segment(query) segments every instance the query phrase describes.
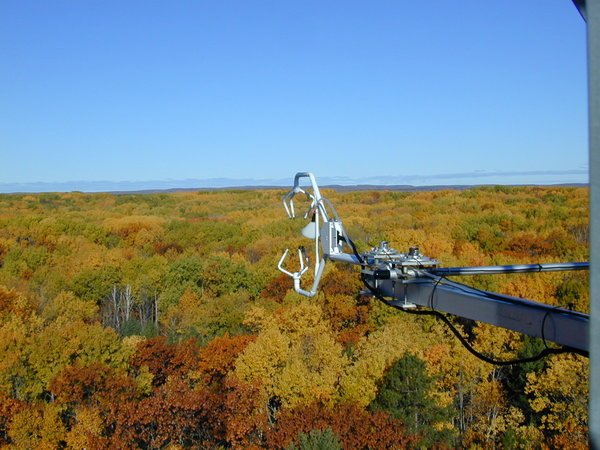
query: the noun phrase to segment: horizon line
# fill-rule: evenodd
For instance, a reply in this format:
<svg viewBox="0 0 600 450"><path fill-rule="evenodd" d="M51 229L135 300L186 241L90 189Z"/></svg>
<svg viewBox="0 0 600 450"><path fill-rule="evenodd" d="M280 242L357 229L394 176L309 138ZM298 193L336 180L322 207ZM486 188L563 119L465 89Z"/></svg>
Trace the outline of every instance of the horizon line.
<svg viewBox="0 0 600 450"><path fill-rule="evenodd" d="M464 186L503 185L509 186L546 185L589 185L589 173L587 169L570 169L572 170L495 172L480 171L444 174L420 175L406 175L392 176L388 175L356 177L338 176L317 176L320 186L357 187L361 186L421 188L429 188L441 186ZM199 179L194 178L174 179L125 181L93 180L16 182L0 182L0 193L85 192L157 191L207 189L266 188L289 187L293 181L293 176L283 178L235 178L219 177ZM511 181L506 178L518 178ZM486 178L487 183L480 183Z"/></svg>

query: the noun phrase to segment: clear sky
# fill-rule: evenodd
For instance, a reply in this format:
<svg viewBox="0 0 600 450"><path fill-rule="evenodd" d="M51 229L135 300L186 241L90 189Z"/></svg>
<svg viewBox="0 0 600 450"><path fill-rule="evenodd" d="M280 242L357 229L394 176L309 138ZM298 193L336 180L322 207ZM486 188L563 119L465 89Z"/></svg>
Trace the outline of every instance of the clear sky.
<svg viewBox="0 0 600 450"><path fill-rule="evenodd" d="M1 0L0 7L0 189L14 183L85 181L142 181L222 178L268 180L291 179L296 171L313 171L318 177L400 184L443 184L587 182L587 93L585 23L570 0L352 1L275 0L213 1L57 1Z"/></svg>

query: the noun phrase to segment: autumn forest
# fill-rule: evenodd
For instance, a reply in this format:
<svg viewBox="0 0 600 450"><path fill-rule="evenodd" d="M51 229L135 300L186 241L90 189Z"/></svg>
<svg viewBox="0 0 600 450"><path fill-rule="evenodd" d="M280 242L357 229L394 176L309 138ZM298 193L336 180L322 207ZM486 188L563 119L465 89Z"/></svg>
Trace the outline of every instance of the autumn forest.
<svg viewBox="0 0 600 450"><path fill-rule="evenodd" d="M291 280L275 268L284 249L309 243L299 234L304 222L289 220L281 207L282 189L133 194L44 193L0 195L0 446L19 449L182 448L364 449L405 448L587 448L588 359L573 354L559 354L526 364L499 367L483 362L466 351L445 325L432 317L407 315L363 294L358 268L329 263L318 295L309 299L294 293ZM344 226L362 252L384 239L401 252L414 245L446 266L578 261L588 260L588 189L569 187L496 187L416 192L323 190L344 221ZM457 280L473 286L589 313L587 272L465 277ZM501 359L532 356L545 348L543 341L476 322L450 319L477 351Z"/></svg>

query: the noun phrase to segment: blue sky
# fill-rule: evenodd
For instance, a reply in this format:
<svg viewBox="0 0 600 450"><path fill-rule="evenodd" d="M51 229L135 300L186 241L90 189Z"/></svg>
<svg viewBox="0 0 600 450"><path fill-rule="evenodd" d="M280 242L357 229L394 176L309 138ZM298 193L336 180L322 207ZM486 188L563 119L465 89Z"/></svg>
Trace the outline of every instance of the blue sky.
<svg viewBox="0 0 600 450"><path fill-rule="evenodd" d="M0 8L0 192L38 183L39 190L84 188L92 182L130 182L130 186L175 185L181 180L225 179L264 182L292 179L295 172L308 170L327 180L417 185L446 184L587 182L587 113L585 24L570 0L432 1L175 1L1 1Z"/></svg>

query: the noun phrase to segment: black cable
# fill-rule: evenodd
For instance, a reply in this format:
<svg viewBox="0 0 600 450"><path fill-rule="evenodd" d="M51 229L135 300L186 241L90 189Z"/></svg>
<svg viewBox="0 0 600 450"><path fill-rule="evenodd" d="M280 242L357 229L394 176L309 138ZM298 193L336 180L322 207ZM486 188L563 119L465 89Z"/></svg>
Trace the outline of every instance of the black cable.
<svg viewBox="0 0 600 450"><path fill-rule="evenodd" d="M487 363L500 366L507 366L532 362L537 361L547 356L554 354L573 353L588 357L588 352L565 346L558 348L551 348L546 346L541 352L534 356L509 360L498 360L487 356L476 350L466 339L450 321L445 315L434 309L430 311L418 310L409 310L396 305L390 304L379 292L377 288L370 285L367 280L364 273L361 272L361 279L366 288L372 293L374 297L387 306L390 306L408 314L433 316L445 323L459 341L471 354ZM358 252L354 243L347 235L345 240L351 247L355 256L364 268L365 265L364 259ZM431 304L433 309L433 297L437 287L444 278L439 276L434 287L431 296ZM474 289L493 299L493 294L478 289ZM542 337L544 332L542 323ZM461 290L466 291L466 289Z"/></svg>
<svg viewBox="0 0 600 450"><path fill-rule="evenodd" d="M362 265L364 265L364 260L360 254L359 254L357 249L354 243L346 233L345 239L344 239L351 247L354 254L358 260L361 264Z"/></svg>
<svg viewBox="0 0 600 450"><path fill-rule="evenodd" d="M553 312L562 308L559 306L555 306L554 308L550 309L545 313L542 321L541 330L541 337L545 348L549 348L548 347L545 335L545 324L547 319L550 315Z"/></svg>
<svg viewBox="0 0 600 450"><path fill-rule="evenodd" d="M432 290L429 301L429 307L434 311L435 311L434 304L434 296L437 288L440 283L442 278L440 276L436 281Z"/></svg>

